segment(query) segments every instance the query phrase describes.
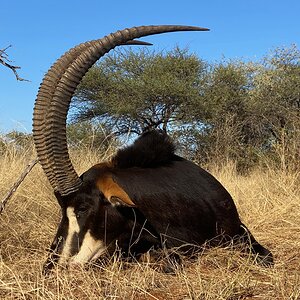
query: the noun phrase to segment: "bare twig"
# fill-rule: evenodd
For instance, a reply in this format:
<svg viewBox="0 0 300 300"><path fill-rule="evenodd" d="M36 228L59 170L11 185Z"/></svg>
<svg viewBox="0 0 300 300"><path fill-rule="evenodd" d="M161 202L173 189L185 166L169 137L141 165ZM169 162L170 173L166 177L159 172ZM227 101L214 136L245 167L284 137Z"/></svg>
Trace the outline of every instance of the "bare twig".
<svg viewBox="0 0 300 300"><path fill-rule="evenodd" d="M0 64L5 65L3 66L7 67L12 70L15 75L17 80L20 81L30 81L25 79L24 79L19 76L16 70L21 68L18 66L14 66L7 62L11 62L8 58L8 56L6 52L7 49L11 47L11 45L10 45L3 49L0 49Z"/></svg>
<svg viewBox="0 0 300 300"><path fill-rule="evenodd" d="M23 181L28 174L37 163L38 161L38 159L36 158L27 166L19 178L8 192L4 198L0 203L0 216L3 211L8 201L12 196L19 186Z"/></svg>

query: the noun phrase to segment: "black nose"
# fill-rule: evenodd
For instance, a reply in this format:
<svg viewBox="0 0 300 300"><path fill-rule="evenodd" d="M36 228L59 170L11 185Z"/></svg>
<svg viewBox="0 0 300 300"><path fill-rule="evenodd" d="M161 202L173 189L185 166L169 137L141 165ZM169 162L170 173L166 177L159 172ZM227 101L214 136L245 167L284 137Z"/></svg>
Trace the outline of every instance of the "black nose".
<svg viewBox="0 0 300 300"><path fill-rule="evenodd" d="M43 266L42 273L43 276L45 276L49 275L50 272L58 261L59 257L59 255L55 253L51 252L48 257Z"/></svg>
<svg viewBox="0 0 300 300"><path fill-rule="evenodd" d="M49 251L48 257L43 266L42 273L44 276L48 275L51 270L59 260L59 254L61 250L64 240L62 236L57 236L52 243L50 248L47 249L48 253Z"/></svg>

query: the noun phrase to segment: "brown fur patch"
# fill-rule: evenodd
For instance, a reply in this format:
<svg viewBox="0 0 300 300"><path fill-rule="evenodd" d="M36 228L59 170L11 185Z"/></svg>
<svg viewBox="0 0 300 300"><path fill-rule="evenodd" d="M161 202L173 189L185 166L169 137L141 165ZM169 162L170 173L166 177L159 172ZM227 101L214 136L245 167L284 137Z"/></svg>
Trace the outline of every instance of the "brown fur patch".
<svg viewBox="0 0 300 300"><path fill-rule="evenodd" d="M99 189L104 195L106 199L114 205L118 204L122 204L128 206L135 206L135 204L130 198L126 192L114 181L111 175L105 174L98 179L97 184L96 184ZM120 201L116 201L117 198Z"/></svg>

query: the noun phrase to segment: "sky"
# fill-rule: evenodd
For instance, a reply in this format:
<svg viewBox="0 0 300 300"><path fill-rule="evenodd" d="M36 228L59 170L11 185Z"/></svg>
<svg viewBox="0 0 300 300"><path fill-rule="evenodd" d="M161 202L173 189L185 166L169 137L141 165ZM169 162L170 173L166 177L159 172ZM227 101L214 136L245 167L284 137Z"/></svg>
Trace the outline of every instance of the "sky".
<svg viewBox="0 0 300 300"><path fill-rule="evenodd" d="M82 42L100 38L112 32L129 27L144 25L177 24L184 25L192 25L209 28L210 32L189 32L169 33L156 36L145 37L141 40L153 43L156 50L170 50L177 46L186 48L208 62L214 62L226 59L259 60L273 49L277 47L287 47L295 43L300 48L300 0L279 1L275 0L235 0L231 1L211 0L189 0L181 1L173 0L125 1L113 0L109 1L93 0L44 0L10 1L0 0L0 49L13 45L6 51L13 65L22 66L18 72L21 77L31 81L17 81L12 71L0 64L0 133L6 133L12 130L17 130L30 133L32 129L32 115L34 103L39 86L45 74L54 61L70 48Z"/></svg>

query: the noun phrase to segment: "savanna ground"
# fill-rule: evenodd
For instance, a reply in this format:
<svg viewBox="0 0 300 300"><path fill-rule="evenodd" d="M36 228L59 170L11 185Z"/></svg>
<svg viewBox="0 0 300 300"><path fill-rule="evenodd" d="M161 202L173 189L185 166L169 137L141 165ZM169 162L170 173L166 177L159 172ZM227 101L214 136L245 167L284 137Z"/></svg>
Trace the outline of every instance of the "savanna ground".
<svg viewBox="0 0 300 300"><path fill-rule="evenodd" d="M229 164L220 169L211 167L210 171L220 180L233 196L242 220L252 232L258 241L271 250L275 259L275 268L264 268L252 263L251 259L239 251L229 248L204 249L195 260L183 259L182 266L172 274L163 273L157 266L146 262L142 263L124 262L115 257L108 262L73 270L57 269L49 277L42 277L41 272L43 263L47 255L46 250L53 239L60 216L59 208L53 195L52 190L40 167L36 165L9 202L4 212L0 217L0 299L133 299L137 300L154 299L300 299L300 173L287 173L271 169L257 170L246 176L239 176L235 171L234 164ZM28 163L34 156L30 150L19 155L13 148L0 156L0 199L4 196ZM99 155L85 149L72 157L79 173L84 171L94 163L99 161Z"/></svg>

